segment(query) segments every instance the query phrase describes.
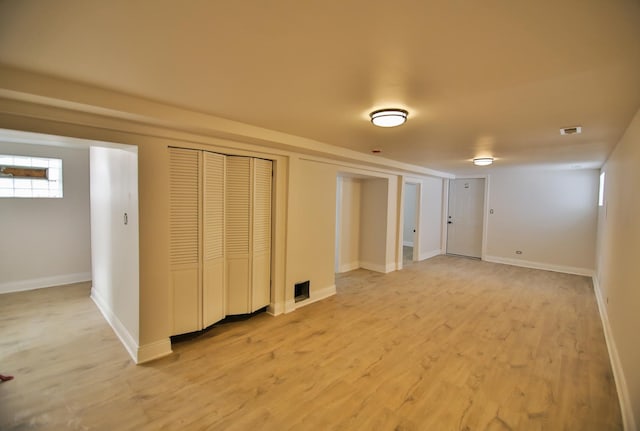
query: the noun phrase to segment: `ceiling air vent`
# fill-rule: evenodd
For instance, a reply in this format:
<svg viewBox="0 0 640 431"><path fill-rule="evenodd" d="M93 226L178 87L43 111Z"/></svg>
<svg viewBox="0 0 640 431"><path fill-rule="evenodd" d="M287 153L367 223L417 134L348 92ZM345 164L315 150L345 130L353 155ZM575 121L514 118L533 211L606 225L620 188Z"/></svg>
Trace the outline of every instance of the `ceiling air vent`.
<svg viewBox="0 0 640 431"><path fill-rule="evenodd" d="M560 134L562 135L566 135L579 134L583 131L581 126L576 126L572 127L560 128Z"/></svg>

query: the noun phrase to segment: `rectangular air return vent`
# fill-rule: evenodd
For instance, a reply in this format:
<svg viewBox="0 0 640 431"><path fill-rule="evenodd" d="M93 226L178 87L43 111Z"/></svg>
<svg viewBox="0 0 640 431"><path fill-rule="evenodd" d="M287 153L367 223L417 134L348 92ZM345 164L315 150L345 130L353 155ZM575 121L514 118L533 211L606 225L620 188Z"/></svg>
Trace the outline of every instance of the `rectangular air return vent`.
<svg viewBox="0 0 640 431"><path fill-rule="evenodd" d="M560 134L562 135L566 135L579 134L583 131L581 126L572 126L574 127L570 127L562 128L560 130Z"/></svg>
<svg viewBox="0 0 640 431"><path fill-rule="evenodd" d="M307 281L296 283L294 287L295 302L299 302L308 299L310 296L310 282L308 279Z"/></svg>

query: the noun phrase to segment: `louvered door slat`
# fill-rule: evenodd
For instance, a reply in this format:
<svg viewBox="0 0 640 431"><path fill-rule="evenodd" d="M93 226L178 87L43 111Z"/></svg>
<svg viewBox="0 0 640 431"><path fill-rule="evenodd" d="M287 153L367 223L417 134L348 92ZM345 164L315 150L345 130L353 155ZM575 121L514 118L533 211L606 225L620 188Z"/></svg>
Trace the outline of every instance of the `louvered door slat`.
<svg viewBox="0 0 640 431"><path fill-rule="evenodd" d="M272 172L272 161L260 159L254 159L253 180L253 207L252 230L252 299L251 311L255 311L270 304L271 231Z"/></svg>
<svg viewBox="0 0 640 431"><path fill-rule="evenodd" d="M249 252L250 238L251 182L251 159L246 157L227 156L226 161L225 194L225 249L226 271L225 277L227 298L226 305L228 315L249 313L251 304L250 291L250 256Z"/></svg>
<svg viewBox="0 0 640 431"><path fill-rule="evenodd" d="M170 207L169 212L170 246L170 285L173 303L172 310L173 319L172 334L176 335L202 329L201 314L201 303L200 230L200 201L201 197L200 176L200 152L193 150L169 148L169 193Z"/></svg>
<svg viewBox="0 0 640 431"><path fill-rule="evenodd" d="M253 248L254 253L263 251L270 249L271 235L271 214L272 162L260 159L255 159L254 193Z"/></svg>
<svg viewBox="0 0 640 431"><path fill-rule="evenodd" d="M200 190L198 178L198 151L170 148L170 263L174 265L198 263L199 213L198 203Z"/></svg>
<svg viewBox="0 0 640 431"><path fill-rule="evenodd" d="M224 318L225 314L224 256L225 192L225 155L203 152L204 162L203 186L204 190L203 205L203 326L206 327Z"/></svg>

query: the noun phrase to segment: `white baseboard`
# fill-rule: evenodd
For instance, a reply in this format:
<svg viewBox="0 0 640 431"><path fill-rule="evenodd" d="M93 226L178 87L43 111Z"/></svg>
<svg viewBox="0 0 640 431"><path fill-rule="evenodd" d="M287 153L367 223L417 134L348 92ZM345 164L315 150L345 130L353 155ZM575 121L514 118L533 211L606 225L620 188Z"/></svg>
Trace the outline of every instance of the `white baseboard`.
<svg viewBox="0 0 640 431"><path fill-rule="evenodd" d="M413 241L403 241L403 246L412 247L413 247Z"/></svg>
<svg viewBox="0 0 640 431"><path fill-rule="evenodd" d="M79 273L57 275L48 277L44 277L32 279L15 281L0 283L0 293L6 293L33 290L42 288L62 285L90 281L91 279L91 272L85 272Z"/></svg>
<svg viewBox="0 0 640 431"><path fill-rule="evenodd" d="M291 308L290 302L293 303L293 310L313 303L327 298L336 294L336 286L332 285L322 289L310 291L310 297L302 301L296 303L294 300L287 301L287 302Z"/></svg>
<svg viewBox="0 0 640 431"><path fill-rule="evenodd" d="M602 295L597 275L592 275L594 290L603 327L607 347L612 368L622 415L623 423L623 429L627 431L637 431L630 398L628 388L621 363L613 336L608 317L606 302Z"/></svg>
<svg viewBox="0 0 640 431"><path fill-rule="evenodd" d="M426 252L420 253L419 258L420 261L424 260L443 254L443 252L440 248L435 250L428 251Z"/></svg>
<svg viewBox="0 0 640 431"><path fill-rule="evenodd" d="M284 313L285 309L284 304L279 302L275 302L270 304L267 309L267 313L273 316L276 316Z"/></svg>
<svg viewBox="0 0 640 431"><path fill-rule="evenodd" d="M136 364L138 361L138 349L139 347L137 342L127 329L113 312L106 301L101 296L97 290L92 287L90 296L93 301L122 343Z"/></svg>
<svg viewBox="0 0 640 431"><path fill-rule="evenodd" d="M396 270L396 263L394 262L386 264L387 265L376 264L368 262L360 262L360 268L382 273L388 273Z"/></svg>
<svg viewBox="0 0 640 431"><path fill-rule="evenodd" d="M160 340L140 346L137 351L137 359L136 363L139 364L145 363L168 355L172 353L170 337L165 339Z"/></svg>
<svg viewBox="0 0 640 431"><path fill-rule="evenodd" d="M360 268L360 262L356 261L357 262L352 262L340 265L338 269L339 269L338 273L342 273L354 270Z"/></svg>
<svg viewBox="0 0 640 431"><path fill-rule="evenodd" d="M92 287L91 292L91 298L106 320L110 325L135 363L140 364L154 360L172 353L170 338L168 338L139 346L137 342L127 329L112 311L108 305L96 290Z"/></svg>
<svg viewBox="0 0 640 431"><path fill-rule="evenodd" d="M550 264L517 259L499 257L495 256L484 256L483 260L489 262L505 264L516 266L564 273L587 276L592 277L594 273L593 269L556 265Z"/></svg>
<svg viewBox="0 0 640 431"><path fill-rule="evenodd" d="M284 311L285 314L296 310L296 304L294 299L290 299L285 302Z"/></svg>

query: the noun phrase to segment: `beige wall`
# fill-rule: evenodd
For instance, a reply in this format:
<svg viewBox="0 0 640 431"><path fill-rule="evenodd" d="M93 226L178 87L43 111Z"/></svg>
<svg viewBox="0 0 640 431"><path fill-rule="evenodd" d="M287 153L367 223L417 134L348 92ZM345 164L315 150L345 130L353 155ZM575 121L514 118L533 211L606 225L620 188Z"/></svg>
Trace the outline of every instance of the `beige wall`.
<svg viewBox="0 0 640 431"><path fill-rule="evenodd" d="M364 268L380 272L387 272L387 253L388 199L389 181L385 179L366 179L362 181L361 196L360 253L360 266Z"/></svg>
<svg viewBox="0 0 640 431"><path fill-rule="evenodd" d="M328 164L293 158L291 162L289 189L290 197L288 213L287 254L287 281L286 286L287 300L292 300L294 283L310 280L310 293L312 297L318 290L330 288L334 284L336 201L336 183L337 175L336 168Z"/></svg>
<svg viewBox="0 0 640 431"><path fill-rule="evenodd" d="M494 209L494 214L487 214L486 253L484 257L488 260L591 275L594 269L597 218L598 170L542 171L518 170L491 173L488 209ZM518 249L523 254L515 254Z"/></svg>
<svg viewBox="0 0 640 431"><path fill-rule="evenodd" d="M0 154L58 158L63 159L63 198L0 198L0 236L2 243L11 245L0 247L0 293L4 292L44 287L89 280L91 279L91 268L89 194L89 153L87 148L72 148L68 147L9 143L0 143Z"/></svg>
<svg viewBox="0 0 640 431"><path fill-rule="evenodd" d="M632 420L640 426L640 338L638 334L640 327L640 196L637 191L640 184L640 111L638 111L623 137L610 156L602 170L605 174L605 205L599 210L597 276L602 309L605 315L605 325L619 392L627 413L626 420L628 427Z"/></svg>
<svg viewBox="0 0 640 431"><path fill-rule="evenodd" d="M443 253L442 247L443 197L443 179L434 177L426 177L421 182L421 209L420 232L420 260L425 259Z"/></svg>
<svg viewBox="0 0 640 431"><path fill-rule="evenodd" d="M339 179L339 204L338 213L339 224L337 227L337 238L336 236L338 257L337 266L337 272L346 272L360 267L360 223L361 213L360 209L361 203L361 179L342 176Z"/></svg>

